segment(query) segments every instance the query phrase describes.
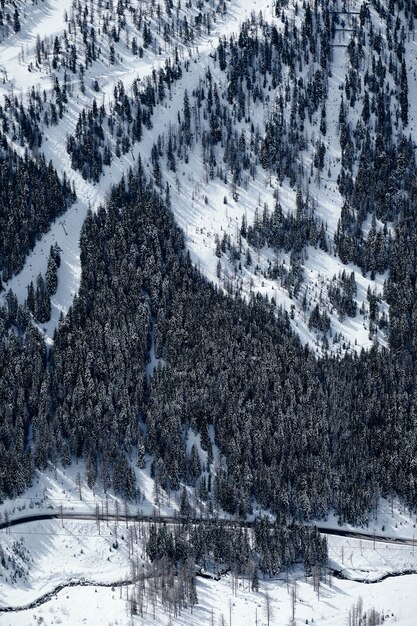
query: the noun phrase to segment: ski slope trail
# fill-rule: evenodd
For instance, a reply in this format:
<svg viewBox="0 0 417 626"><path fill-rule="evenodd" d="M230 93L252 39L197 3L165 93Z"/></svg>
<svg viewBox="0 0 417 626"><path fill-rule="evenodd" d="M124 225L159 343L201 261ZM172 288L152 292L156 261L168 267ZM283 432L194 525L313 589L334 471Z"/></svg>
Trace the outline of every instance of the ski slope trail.
<svg viewBox="0 0 417 626"><path fill-rule="evenodd" d="M43 127L44 138L41 150L45 155L47 162L51 161L59 176L66 174L68 180L74 184L78 200L61 216L51 224L49 231L40 238L26 260L24 268L4 286L14 291L20 303L24 302L29 284L35 283L39 273L45 275L50 247L56 242L62 250L57 292L51 299L51 321L39 326L45 337L46 342L50 345L61 315L66 314L79 288L81 277L79 242L81 229L89 207L94 211L105 202L107 194L129 169L134 167L139 154L146 163L153 141L153 135L149 132L139 145L135 145L131 152L113 161L112 166L106 167L98 185L84 180L80 174L72 169L69 155L66 150L66 137L74 133L78 117L83 108L89 108L97 95L88 85L85 94L78 93L70 98L63 118L57 126ZM29 24L0 44L0 65L4 78L0 88L0 96L19 92L23 101L28 90L33 87L50 92L53 86L54 74L47 74L33 68L28 69L30 61L34 59L35 48L38 35L53 37L62 33L66 27L64 16L71 8L72 0L49 0L33 8L32 19L26 20ZM127 91L135 79L144 77L163 64L170 55L164 53L158 56L149 54L140 59L136 57L128 58L114 67L106 67L101 63L95 64L93 76L86 74L88 79L98 78L103 102L111 101L115 85L122 79ZM205 67L208 55L216 48L219 37L238 32L240 23L254 11L271 15L271 3L264 0L260 3L238 0L229 4L225 17L217 21L210 36L202 36L197 45L190 49L200 67ZM155 124L156 128L167 124L176 111L169 108ZM19 146L13 146L20 152Z"/></svg>
<svg viewBox="0 0 417 626"><path fill-rule="evenodd" d="M253 292L266 296L289 313L293 330L319 356L329 351L338 354L370 348L374 342L387 346L386 335L378 330L375 337L370 333L366 310L368 289L382 298L385 275L377 274L373 280L352 263L344 265L333 251L333 240L341 212L342 200L338 185L341 163L338 116L349 66L347 51L349 33L339 29L334 36L326 102L327 134L322 139L316 121L305 120L306 147L300 154L300 167L306 172L313 169L316 142L323 139L326 149L326 166L313 176L305 175L301 183L303 193L313 199L317 216L326 227L329 250L325 251L316 246L306 246L302 262L303 284L295 299L282 281L268 275L268 269L277 261L289 267L291 254L266 248L250 252L257 262L256 267L248 268L245 263L239 274L229 259L223 258L220 271L216 254L216 237L228 236L234 245L241 245L239 229L244 216L252 224L258 211L275 206L274 192L279 188L279 196L285 215L295 211L296 188L287 181L268 181L268 173L262 168L240 188L234 199L229 183L217 176L209 180L198 141L189 162L179 161L176 173L165 167L162 189L169 184L171 204L176 221L183 230L192 261L211 282L226 289L231 285L246 298ZM209 68L216 82L225 90L225 79L213 58L220 38L238 35L243 22L255 15L283 30L283 20L273 16L274 4L269 0L230 0L225 15L214 14L210 34L201 35L188 46L180 46L179 54L184 70L181 78L170 85L169 96L152 111L152 130L144 129L141 141L133 145L130 151L118 158L113 152L112 165L105 167L98 183L89 182L71 168L71 158L66 149L67 137L74 135L80 112L91 109L94 99L111 111L116 85L122 80L127 94L132 95L133 80L143 80L173 57L174 52L160 49L159 53L145 49L142 57L133 55L126 46L113 66L104 55L85 70L85 91L80 90L79 74L71 74L69 100L63 117L57 126L44 126L42 151L61 177L65 174L76 190L77 202L52 224L28 256L23 270L4 286L13 290L22 304L29 284L46 271L49 248L56 242L62 250L57 292L51 299L51 320L39 327L50 346L61 315L66 314L80 286L81 274L79 241L82 225L89 207L94 211L105 202L112 187L118 184L129 168L135 168L139 155L151 179L151 151L159 136L166 138L182 112L185 91L192 93ZM0 86L0 94L18 92L24 103L31 86L50 95L53 91L55 75L49 65L36 66L36 45L39 35L49 37L49 41L69 28L63 16L71 10L72 2L47 1L36 7L37 25L30 28L24 25L21 31L0 44L0 64L7 77ZM325 297L332 283L342 271L354 272L357 290L355 317L340 317ZM326 307L331 319L331 341L325 343L309 323L313 303ZM273 106L274 94L272 90L270 104L253 106L249 116L263 134L269 106ZM291 3L286 9L286 16L300 27L302 19ZM414 41L409 41L408 50L410 65L416 53ZM300 70L300 79L308 80L312 66ZM235 126L248 137L248 128L242 123ZM99 93L92 88L95 80L99 82ZM109 43L104 37L99 41L103 48ZM381 304L381 311L388 314L388 306ZM15 149L22 152L21 146L15 145Z"/></svg>

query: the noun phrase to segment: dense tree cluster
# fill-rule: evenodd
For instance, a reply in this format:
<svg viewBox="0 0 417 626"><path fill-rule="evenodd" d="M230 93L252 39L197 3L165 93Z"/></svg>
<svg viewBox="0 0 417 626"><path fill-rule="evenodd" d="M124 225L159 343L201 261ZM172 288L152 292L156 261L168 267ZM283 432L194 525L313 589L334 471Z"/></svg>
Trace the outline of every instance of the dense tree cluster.
<svg viewBox="0 0 417 626"><path fill-rule="evenodd" d="M205 571L210 571L215 574L224 571L231 571L237 575L244 575L253 579L256 570L268 575L275 575L293 563L303 562L308 572L315 566L323 567L327 562L327 547L325 538L322 538L315 528L296 524L290 526L277 522L272 523L265 517L255 521L253 528L231 525L214 519L210 521L181 521L172 528L166 525L151 525L146 547L146 553L151 562L165 559L174 566L183 563L190 559Z"/></svg>
<svg viewBox="0 0 417 626"><path fill-rule="evenodd" d="M350 272L350 276L344 269L336 279L336 275L328 288L328 295L330 303L334 306L340 318L343 319L345 315L351 317L355 317L356 313L356 303L353 297L357 294L357 289L354 272Z"/></svg>
<svg viewBox="0 0 417 626"><path fill-rule="evenodd" d="M318 304L316 304L311 313L309 319L308 325L310 330L316 330L320 332L324 335L330 330L330 319L325 310L320 312L320 308Z"/></svg>
<svg viewBox="0 0 417 626"><path fill-rule="evenodd" d="M6 295L6 305L0 309L0 403L1 409L0 432L0 499L7 497L15 497L31 484L34 467L33 456L30 447L33 432L45 392L44 383L46 372L46 348L42 337L32 324L28 310L19 306L15 295L8 291Z"/></svg>
<svg viewBox="0 0 417 626"><path fill-rule="evenodd" d="M406 29L413 32L415 15L409 3L391 2L386 6L378 1L372 3L382 19L382 28L377 32L368 6L364 4L361 9L359 21L355 25L348 45L349 69L346 75L344 93L339 112L339 127L342 156L342 167L339 179L339 187L345 201L335 237L336 250L343 262L353 261L372 276L390 267L393 242L387 223L392 222L398 224L403 220L404 212L415 194L415 148L411 139L407 137L408 113L408 88L405 55ZM369 214L372 219L372 227L365 239L362 229ZM366 70L364 74L361 69L365 61Z"/></svg>
<svg viewBox="0 0 417 626"><path fill-rule="evenodd" d="M56 409L53 420L62 437L54 437L52 454L67 464L73 454L84 456L87 462L89 483L94 484L98 470L107 488L113 480L113 487L130 499L135 495L135 480L125 458L134 448L141 449L142 437L138 424L138 417L142 412L146 388L145 365L150 346L151 318L151 303L158 285L157 277L152 277L152 285L147 282L155 263L152 245L158 250L158 240L163 237L162 223L153 226L149 234L153 242L149 250L134 221L135 216L123 211L124 223L116 224L119 216L118 199L116 194L110 210L100 210L96 216L88 215L81 234L82 285L75 303L55 337L55 347L52 357L52 392L55 397ZM124 258L122 276L113 267L113 260ZM106 241L100 256L96 256L95 240ZM141 238L142 242L125 237L127 230ZM90 431L90 418L95 416L96 431ZM143 206L143 220L148 209Z"/></svg>
<svg viewBox="0 0 417 626"><path fill-rule="evenodd" d="M47 270L45 278L39 272L36 282L36 289L32 282L28 285L26 303L27 307L32 314L35 320L40 323L44 323L50 320L51 312L51 296L56 293L58 285L58 269L61 262L59 246L55 245L51 247L47 265Z"/></svg>
<svg viewBox="0 0 417 626"><path fill-rule="evenodd" d="M327 250L327 239L324 225L315 215L312 199L308 198L304 200L300 189L297 190L295 212L285 215L278 200L275 204L274 210L271 215L266 208L260 217L258 210L255 214L254 223L240 231L254 248L261 248L267 246L277 250L282 249L286 252L293 251L300 254L306 245L319 246L322 250Z"/></svg>
<svg viewBox="0 0 417 626"><path fill-rule="evenodd" d="M288 321L272 303L255 296L249 304L227 297L206 283L183 254L183 239L164 206L139 173L114 190L108 208L88 217L81 240L83 273L80 294L55 337L50 381L51 407L42 422L43 451L68 463L72 453L86 458L89 479L92 484L97 477L131 498L135 490L134 480L125 460L135 449L143 453L143 442L154 458L153 469L156 484L170 490L178 489L181 481L191 478L199 493L210 504L241 515L251 512L253 497L285 519L320 517L333 505L343 520L365 520L380 494L401 493L410 505L415 497L413 456L415 452L409 430L415 403L410 369L403 366L403 358L374 350L357 358L316 361L289 332ZM185 453L185 437L189 428L200 434L207 461L202 464ZM163 359L148 381L144 373L152 339L157 359ZM222 451L218 462L213 461L213 442ZM405 419L394 419L400 410Z"/></svg>
<svg viewBox="0 0 417 626"><path fill-rule="evenodd" d="M78 119L74 134L67 137L67 150L71 158L71 164L74 169L81 171L84 178L98 182L104 166L112 164L113 155L118 158L129 151L133 145L142 138L142 126L152 129L152 114L155 106L162 103L170 91L173 83L183 75L180 63L174 66L167 59L165 67L153 72L152 80L149 76L142 87L137 78L132 85L133 97L128 97L122 82L118 82L114 89L114 100L108 113L103 103L99 108L94 98L91 110L83 110Z"/></svg>
<svg viewBox="0 0 417 626"><path fill-rule="evenodd" d="M0 135L0 268L3 274L3 280L7 280L15 273L22 269L26 256L33 247L36 240L39 236L47 231L52 220L64 212L75 199L75 195L65 177L61 182L51 163L47 164L43 156L36 159L31 158L27 152L21 157L9 147L5 138Z"/></svg>

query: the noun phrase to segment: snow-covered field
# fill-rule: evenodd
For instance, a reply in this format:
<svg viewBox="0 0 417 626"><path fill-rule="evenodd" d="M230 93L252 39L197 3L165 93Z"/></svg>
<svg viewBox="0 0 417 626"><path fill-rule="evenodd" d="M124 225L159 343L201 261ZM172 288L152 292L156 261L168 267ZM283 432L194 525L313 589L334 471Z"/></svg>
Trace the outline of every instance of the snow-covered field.
<svg viewBox="0 0 417 626"><path fill-rule="evenodd" d="M267 594L270 600L271 624L289 624L292 613L292 594L296 584L295 624L309 623L344 626L350 609L362 597L364 611L373 607L388 617L385 623L397 623L405 626L414 625L417 602L415 591L416 574L386 579L376 584L366 585L360 582L332 578L322 583L318 592L314 590L311 580L306 581L299 569L291 570L287 581L284 576L271 580L261 580L259 592L249 591L250 582L240 580L237 589L229 575L219 581L197 580L198 605L192 609L185 609L180 617L174 618L159 603L153 618L153 608L149 602L143 618L129 616L129 605L127 601L133 586L117 586L119 581L129 579L129 565L125 543L121 539L118 550L112 549L111 542L114 538L114 528L102 525L100 536L96 524L88 522L64 522L64 527L57 521L36 524L36 529L21 527L15 534L30 546L29 552L33 560L28 582L14 586L3 583L0 588L1 605L22 606L53 589L62 582L83 579L98 583L90 587L72 587L63 589L42 606L9 614L0 614L0 624L25 625L32 623L59 624L75 625L80 624L164 624L221 625L222 615L226 624L244 625L267 624L266 614ZM350 539L344 547L345 560L352 560L352 553L358 566L371 560L388 559L383 553L392 549L365 547ZM124 523L120 521L119 538L127 534ZM100 587L99 583L113 583L114 587ZM8 535L1 540L12 541Z"/></svg>
<svg viewBox="0 0 417 626"><path fill-rule="evenodd" d="M210 625L230 624L237 626L267 625L266 604L270 602L270 625L288 624L292 615L294 587L296 583L295 624L346 625L349 612L361 597L364 611L374 608L387 617L385 624L415 625L417 574L389 577L373 584L364 584L384 578L388 574L417 571L417 549L412 545L397 545L328 535L330 567L343 573L347 580L326 576L317 592L311 579L306 580L298 566L274 579L260 580L260 592L251 592L250 581L239 579L238 586L232 576L226 575L219 581L197 579L198 606L187 609L179 616L170 615L160 603L156 605L154 619L152 602L145 603L146 614L132 618L127 599L132 592L132 585L118 586L132 577L129 553L132 549L138 554L140 565L146 562L141 538L132 544L134 525L123 518L124 503L89 490L78 476L83 470L82 466L38 474L33 486L20 499L1 505L2 519L53 511L58 512L58 519L28 523L0 531L0 545L9 569L0 568L0 606L24 607L62 584L78 581L97 583L87 587L67 587L52 596L47 602L35 608L11 613L0 613L0 624L18 626L33 623L77 625L84 624L145 625L149 624ZM398 504L381 501L376 518L371 521L367 529L356 529L371 534L414 539L417 519ZM60 520L59 511L94 513L98 504L100 511L120 512L119 523L88 520ZM136 506L130 505L129 512L153 513L153 482L145 470L140 477L142 496ZM158 513L171 514L178 508L177 502L163 497ZM337 520L331 515L327 522L328 528L337 528ZM11 576L18 565L23 575ZM147 525L142 523L142 533L146 533ZM16 566L7 560L10 555ZM117 537L118 548L113 547Z"/></svg>
<svg viewBox="0 0 417 626"><path fill-rule="evenodd" d="M292 592L295 582L297 591L296 612L296 624L312 623L334 625L345 625L349 609L362 597L365 611L373 606L389 618L386 623L414 624L417 601L415 591L416 575L407 575L388 579L369 585L351 580L340 580L333 577L322 583L318 592L314 591L311 579L306 582L299 568L292 569L286 582L284 575L275 580L261 580L259 593L250 591L248 581L240 580L237 590L230 575L218 581L197 580L198 605L191 612L189 608L177 619L169 615L161 605L157 605L155 621L150 604L143 618L130 619L127 599L132 586L117 587L119 581L129 579L129 566L126 544L122 538L128 533L123 521L119 523L119 548L115 551L111 546L115 531L114 526L101 524L100 535L94 522L64 522L54 521L22 526L13 535L1 536L2 544L21 538L27 546L32 560L28 581L14 585L2 583L0 587L1 605L23 606L53 589L62 582L83 579L96 582L96 586L63 589L40 607L11 614L0 614L0 624L26 625L42 617L45 624L162 624L221 624L222 614L228 624L230 607L232 612L232 625L266 624L266 593L271 599L271 624L288 624L292 611ZM342 548L345 560L351 562L357 567L356 574L360 575L360 568L372 562L386 563L387 559L396 560L398 548L366 546L352 540L345 540ZM332 539L330 545L330 554L338 550ZM114 587L100 587L99 583L114 583ZM405 548L409 553L410 564L412 558L410 548Z"/></svg>
<svg viewBox="0 0 417 626"><path fill-rule="evenodd" d="M269 599L270 626L289 625L292 619L292 595L294 587L291 580L288 589L285 582L271 581L261 581L259 593L250 592L239 587L234 595L231 589L231 582L227 577L218 582L198 581L197 588L199 603L191 610L186 608L179 617L171 616L157 604L153 617L153 607L149 605L143 617L129 615L129 587L119 588L87 587L65 589L51 599L49 603L32 610L0 615L0 625L5 626L26 626L33 624L76 626L83 624L87 626L121 626L158 624L158 626L212 626L230 625L235 626L267 626L267 595ZM347 626L349 613L362 597L364 611L374 608L384 615L386 625L415 626L417 609L416 576L404 576L398 578L388 579L377 585L365 585L349 581L333 580L331 586L325 584L320 588L319 599L310 582L298 580L296 586L295 625L314 624L318 626Z"/></svg>

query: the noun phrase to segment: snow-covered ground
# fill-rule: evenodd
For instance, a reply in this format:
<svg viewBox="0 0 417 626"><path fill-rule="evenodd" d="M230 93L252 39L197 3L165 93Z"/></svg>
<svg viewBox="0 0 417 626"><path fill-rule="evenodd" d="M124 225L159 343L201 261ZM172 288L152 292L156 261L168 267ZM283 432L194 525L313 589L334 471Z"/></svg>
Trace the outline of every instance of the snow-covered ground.
<svg viewBox="0 0 417 626"><path fill-rule="evenodd" d="M232 593L231 580L227 576L218 582L197 580L198 605L191 611L188 607L178 618L168 614L160 605L156 606L154 619L152 605L147 606L147 613L142 617L129 615L129 604L127 600L131 587L120 588L86 587L65 589L52 598L50 602L35 609L0 616L0 625L5 626L26 626L33 624L76 626L83 624L87 626L121 626L157 624L161 626L177 625L186 626L220 626L224 624L235 626L267 626L267 594L270 602L270 626L288 625L292 617L292 596L293 584L275 581L261 581L259 592L255 593L238 588L236 595ZM318 597L310 582L299 579L296 586L295 625L314 624L318 626L346 626L349 613L362 597L364 611L374 608L384 615L386 625L416 626L417 596L415 592L416 576L409 575L401 577L388 579L377 585L365 585L351 581L333 580L331 585L322 585Z"/></svg>
<svg viewBox="0 0 417 626"><path fill-rule="evenodd" d="M318 592L313 589L312 579L305 580L300 567L291 568L288 579L284 572L275 579L261 580L260 591L256 593L249 590L249 581L240 579L237 589L231 576L225 576L219 581L197 579L198 604L192 612L187 608L180 617L169 616L161 605L157 605L155 622L150 603L144 618L129 616L127 598L132 586L116 586L132 577L129 555L134 525L124 519L124 503L98 491L92 492L83 482L84 467L80 465L38 474L33 486L19 499L3 503L0 508L2 519L7 515L10 519L36 513L56 511L59 519L28 523L0 531L0 545L9 569L0 566L0 606L24 607L62 584L83 580L98 584L91 587L66 587L40 607L11 614L0 614L0 625L26 625L42 618L45 624L141 624L156 623L186 625L221 624L222 613L227 624L232 610L232 624L239 626L266 624L266 593L271 598L271 624L287 624L291 616L293 583L297 583L296 624L310 623L339 626L345 626L349 611L361 596L365 610L374 607L388 617L385 622L411 626L417 607L416 589L417 573L383 579L386 575L417 571L417 547L328 535L330 568L342 572L349 581L326 576ZM375 518L370 521L368 528L344 527L353 530L391 537L414 538L417 519L396 502L381 501ZM172 514L178 507L178 502L162 494L161 507L155 507L153 482L147 471L140 471L139 482L142 495L136 504L129 506L129 512ZM97 504L103 513L119 511L119 523L89 520L61 520L59 512L95 513ZM21 569L23 576L11 578L14 568L7 560L9 555ZM146 561L140 540L133 545L143 565ZM335 516L330 517L319 525L339 529ZM100 587L99 584L109 584L115 587ZM113 545L117 538L117 550ZM375 584L364 584L378 580Z"/></svg>
<svg viewBox="0 0 417 626"><path fill-rule="evenodd" d="M353 580L341 580L331 577L323 581L318 592L314 590L311 579L305 580L299 567L291 569L287 580L284 574L272 580L261 580L259 593L250 591L250 583L241 579L236 589L230 574L217 581L197 579L198 605L191 610L187 608L178 619L168 614L165 608L158 604L154 621L153 610L149 602L143 618L129 616L129 605L126 601L133 586L117 586L120 581L129 580L130 572L127 544L129 530L121 520L117 529L119 546L116 551L112 546L116 532L114 524L100 524L100 531L94 522L42 522L21 527L12 534L1 536L3 549L7 549L7 544L21 539L28 548L30 568L27 581L11 585L3 580L0 586L0 605L23 606L54 589L63 582L83 580L98 583L90 587L65 588L40 607L9 614L0 614L0 624L26 625L33 622L51 624L75 625L80 624L159 624L220 625L223 616L227 624L231 623L237 626L266 625L266 594L270 597L271 624L288 624L292 613L292 593L296 582L295 624L346 625L348 613L361 596L364 611L373 607L387 617L385 623L406 626L414 625L417 598L415 593L416 575L388 578L379 583L367 585ZM340 546L336 546L338 538L330 538L330 553L339 558L341 552L345 562L353 563L358 578L363 567L390 561L397 562L399 548L367 545L363 542L344 540ZM411 548L404 548L408 553L409 562L415 561ZM99 587L100 583L112 583L114 587Z"/></svg>

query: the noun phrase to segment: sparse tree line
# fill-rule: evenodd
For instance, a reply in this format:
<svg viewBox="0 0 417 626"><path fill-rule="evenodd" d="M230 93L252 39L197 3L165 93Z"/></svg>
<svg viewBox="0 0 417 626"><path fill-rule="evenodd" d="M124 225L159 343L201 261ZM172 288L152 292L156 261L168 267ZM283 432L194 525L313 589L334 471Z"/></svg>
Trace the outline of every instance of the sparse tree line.
<svg viewBox="0 0 417 626"><path fill-rule="evenodd" d="M233 586L237 588L239 582L253 592L259 592L261 576L273 576L295 563L304 563L306 575L318 578L325 573L327 562L327 543L313 527L294 525L286 527L262 517L255 525L254 529L216 524L216 520L194 522L182 520L175 524L151 524L144 543L148 563L145 567L133 543L131 552L132 579L136 581L129 593L129 611L133 615L155 614L156 607L159 602L169 614L176 617L186 608L192 608L198 601L196 586L196 574L216 578L225 573L230 573Z"/></svg>
<svg viewBox="0 0 417 626"><path fill-rule="evenodd" d="M187 1L183 4L178 1L166 0L162 3L138 4L132 0L107 1L103 0L74 0L70 9L64 16L66 26L63 34L53 37L37 37L34 50L30 51L29 71L45 71L56 74L70 73L80 81L80 89L83 94L86 89L86 72L98 62L103 63L108 66L118 65L126 54L141 57L146 54L159 55L168 52L176 56L183 56L185 51L197 44L202 35L209 35L213 26L227 12L227 3L223 0L208 3ZM17 10L12 14L8 11L2 19L13 23L15 32L19 23ZM26 51L22 50L21 63L26 62ZM98 82L93 80L91 87L98 89Z"/></svg>
<svg viewBox="0 0 417 626"><path fill-rule="evenodd" d="M27 4L27 0L23 0L23 4L18 6L15 2L9 0L1 0L0 5L0 43L13 33L18 33L21 29L21 17L22 7L24 11L24 5ZM31 4L34 4L35 0L31 0Z"/></svg>

